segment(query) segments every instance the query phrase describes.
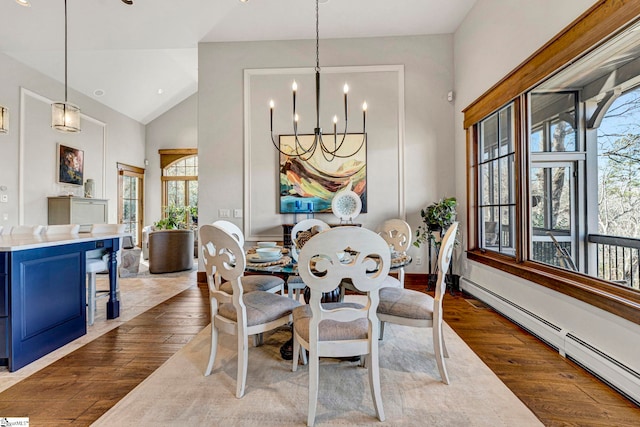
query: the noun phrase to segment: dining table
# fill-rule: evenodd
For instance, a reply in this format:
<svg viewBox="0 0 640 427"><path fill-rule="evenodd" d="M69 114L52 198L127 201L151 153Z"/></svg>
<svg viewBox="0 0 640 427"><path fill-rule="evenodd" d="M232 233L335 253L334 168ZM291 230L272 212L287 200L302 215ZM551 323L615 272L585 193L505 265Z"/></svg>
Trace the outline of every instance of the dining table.
<svg viewBox="0 0 640 427"><path fill-rule="evenodd" d="M246 272L250 274L270 274L278 276L282 278L287 286L290 278L294 276L298 276L298 265L290 253L292 249L280 246L282 255L279 259L262 262L258 260L254 255L256 252L257 247L251 247L246 250L247 255ZM390 271L397 270L408 265L412 262L411 256L405 253L391 251L391 262ZM340 285L337 288L329 292L324 293L321 302L325 303L332 302L340 302L341 294ZM280 351L282 358L286 360L292 360L293 337L281 346ZM308 287L305 287L304 292L305 303L308 303L310 296L310 291ZM349 262L351 259L348 255L343 262ZM349 253L348 248L346 248L347 255Z"/></svg>

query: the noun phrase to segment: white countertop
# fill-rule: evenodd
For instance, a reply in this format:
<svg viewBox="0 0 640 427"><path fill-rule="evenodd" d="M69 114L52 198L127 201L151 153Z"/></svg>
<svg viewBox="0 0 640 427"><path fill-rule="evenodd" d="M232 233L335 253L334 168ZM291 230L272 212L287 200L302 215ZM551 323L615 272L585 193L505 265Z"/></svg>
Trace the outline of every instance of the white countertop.
<svg viewBox="0 0 640 427"><path fill-rule="evenodd" d="M63 234L47 236L43 234L35 235L0 235L0 252L10 252L69 244L87 242L98 240L113 238L119 238L131 235L127 233L99 233L95 234L89 233L81 233L77 234Z"/></svg>

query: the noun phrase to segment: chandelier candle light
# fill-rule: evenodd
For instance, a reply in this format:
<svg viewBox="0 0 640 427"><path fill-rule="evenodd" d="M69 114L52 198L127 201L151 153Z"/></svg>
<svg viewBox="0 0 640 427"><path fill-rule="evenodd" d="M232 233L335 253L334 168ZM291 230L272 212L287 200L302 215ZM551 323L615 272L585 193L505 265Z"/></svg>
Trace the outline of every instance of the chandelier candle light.
<svg viewBox="0 0 640 427"><path fill-rule="evenodd" d="M298 125L299 117L296 111L296 97L298 86L296 81L292 82L293 105L293 125L295 144L291 152L283 152L275 141L273 130L273 116L275 105L273 100L270 101L270 123L271 139L274 146L281 154L293 157L298 157L302 160L307 161L312 157L319 147L323 156L327 161L331 161L335 158L347 158L356 154L363 146L366 139L366 124L367 102L362 103L363 117L363 121L362 140L358 147L352 152L347 154L339 153L347 135L348 123L348 95L349 87L346 83L344 86L344 131L340 133L337 132L337 127L338 117L334 115L333 120L333 136L334 140L333 147L331 147L325 143L320 125L320 76L319 53L319 13L318 0L316 0L316 59L315 74L316 108L316 125L313 142L307 147L303 146L298 137ZM338 137L342 140L338 144Z"/></svg>
<svg viewBox="0 0 640 427"><path fill-rule="evenodd" d="M67 0L64 0L65 26L65 102L56 102L52 104L52 122L51 126L58 131L66 133L75 133L80 132L80 111L79 107L67 101L67 94L68 90L67 85Z"/></svg>

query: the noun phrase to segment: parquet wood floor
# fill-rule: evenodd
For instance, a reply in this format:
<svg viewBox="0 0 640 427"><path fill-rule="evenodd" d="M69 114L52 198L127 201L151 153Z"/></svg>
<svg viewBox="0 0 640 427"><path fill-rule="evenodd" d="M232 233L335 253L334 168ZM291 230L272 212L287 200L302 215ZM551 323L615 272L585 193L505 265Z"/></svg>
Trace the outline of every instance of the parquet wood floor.
<svg viewBox="0 0 640 427"><path fill-rule="evenodd" d="M28 416L32 426L90 425L206 326L208 322L208 302L206 284L192 287L95 340L13 386L0 394L0 416ZM459 295L445 299L445 320L520 399L548 426L640 426L640 409L585 371L498 314L474 300Z"/></svg>

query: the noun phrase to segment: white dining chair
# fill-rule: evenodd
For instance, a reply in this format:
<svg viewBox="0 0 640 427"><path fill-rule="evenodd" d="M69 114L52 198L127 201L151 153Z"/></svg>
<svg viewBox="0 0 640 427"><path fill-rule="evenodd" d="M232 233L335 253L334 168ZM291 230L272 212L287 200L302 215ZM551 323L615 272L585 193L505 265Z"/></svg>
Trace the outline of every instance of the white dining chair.
<svg viewBox="0 0 640 427"><path fill-rule="evenodd" d="M375 231L382 237L383 237L391 249L398 254L406 254L411 245L412 237L411 227L407 222L401 219L389 219L380 224ZM405 268L401 267L397 270L398 278L390 275L385 279L383 287L393 287L404 288Z"/></svg>
<svg viewBox="0 0 640 427"><path fill-rule="evenodd" d="M380 303L377 310L378 317L381 323L381 333L384 329L384 323L387 322L407 326L423 328L433 328L433 342L436 361L442 380L445 384L450 384L444 358L448 356L443 335L443 298L446 292L445 276L450 264L455 242L455 238L459 222L454 222L449 228L442 240L437 263L437 279L434 297L422 292L401 288L385 287L380 290Z"/></svg>
<svg viewBox="0 0 640 427"><path fill-rule="evenodd" d="M297 262L299 252L307 241L314 235L320 232L330 229L328 224L321 220L313 218L307 218L309 219L304 219L295 224L291 231L291 243L292 241L291 254L293 260ZM299 275L292 275L287 279L288 297L298 300L305 286L304 282Z"/></svg>
<svg viewBox="0 0 640 427"><path fill-rule="evenodd" d="M43 234L47 236L62 235L75 235L79 233L80 224L60 224L58 225L49 225L44 229Z"/></svg>
<svg viewBox="0 0 640 427"><path fill-rule="evenodd" d="M97 299L109 296L110 290L97 290L96 279L97 273L109 272L110 252L103 249L95 249L86 252L86 272L88 285L87 294L87 321L88 325L93 325L95 321L95 315L97 308ZM93 224L90 229L91 234L97 234L114 233L121 234L125 232L125 224ZM118 275L116 273L116 293L118 300L120 297Z"/></svg>
<svg viewBox="0 0 640 427"><path fill-rule="evenodd" d="M213 369L217 351L219 331L237 336L237 364L236 397L241 398L245 391L248 361L248 337L266 332L287 324L292 320L292 309L301 304L285 296L263 291L244 292L242 279L246 265L246 254L237 239L219 227L212 225L203 225L199 231L203 249L202 253L209 290L211 321L211 348L205 376L209 375ZM223 279L232 285L232 293L224 291L221 285Z"/></svg>
<svg viewBox="0 0 640 427"><path fill-rule="evenodd" d="M318 234L309 240L300 251L298 265L301 278L310 289L310 302L293 310L293 371L297 370L301 347L309 351L309 363L308 426L313 426L317 407L319 380L319 357L333 357L366 356L366 365L369 375L369 382L374 408L379 420L385 421L381 393L378 353L379 323L376 314L379 298L378 291L390 269L390 254L387 243L375 232L359 227L338 227ZM346 280L351 281L356 289L367 297L366 305L346 302L322 303L323 293L332 291ZM340 256L348 247L352 256L346 264ZM339 399L350 398L341 395Z"/></svg>
<svg viewBox="0 0 640 427"><path fill-rule="evenodd" d="M15 236L40 235L44 227L41 225L28 226L24 225L22 226L14 226L11 228L10 235Z"/></svg>
<svg viewBox="0 0 640 427"><path fill-rule="evenodd" d="M284 295L284 287L285 283L282 278L274 275L264 274L252 274L241 277L244 291L246 293L258 290ZM245 240L242 230L234 223L224 220L219 220L211 224L222 229L237 240L240 247L244 247ZM231 294L233 290L231 283L226 282L222 284L222 289L226 292Z"/></svg>

